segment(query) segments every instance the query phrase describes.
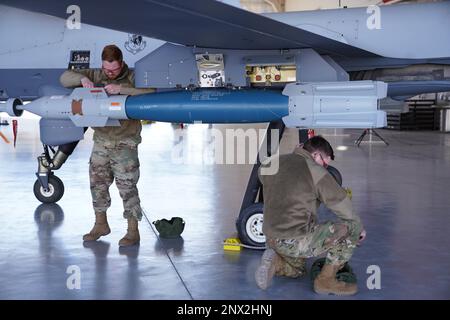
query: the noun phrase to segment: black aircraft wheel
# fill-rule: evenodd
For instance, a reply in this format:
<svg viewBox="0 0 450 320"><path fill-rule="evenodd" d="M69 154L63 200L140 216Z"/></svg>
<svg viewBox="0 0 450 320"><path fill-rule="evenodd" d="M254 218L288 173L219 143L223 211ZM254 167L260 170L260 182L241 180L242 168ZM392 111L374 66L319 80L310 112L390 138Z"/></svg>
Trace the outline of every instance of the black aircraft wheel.
<svg viewBox="0 0 450 320"><path fill-rule="evenodd" d="M340 186L342 186L342 176L338 170L336 168L332 166L328 166L327 169L329 172L335 179Z"/></svg>
<svg viewBox="0 0 450 320"><path fill-rule="evenodd" d="M256 203L243 210L236 221L236 225L238 233L239 238L244 244L257 247L264 247L266 239L264 234L262 230L263 222L263 203Z"/></svg>
<svg viewBox="0 0 450 320"><path fill-rule="evenodd" d="M58 177L54 175L50 175L48 185L49 183L49 190L45 191L38 180L35 182L33 190L35 195L37 199L43 203L55 203L61 199L64 193L64 185L62 181Z"/></svg>

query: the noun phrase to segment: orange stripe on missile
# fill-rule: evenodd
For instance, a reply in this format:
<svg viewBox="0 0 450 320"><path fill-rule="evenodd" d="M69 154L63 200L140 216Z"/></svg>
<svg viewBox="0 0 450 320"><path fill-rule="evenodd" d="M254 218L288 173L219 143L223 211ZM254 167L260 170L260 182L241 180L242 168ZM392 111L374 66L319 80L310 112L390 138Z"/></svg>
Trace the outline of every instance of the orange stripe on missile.
<svg viewBox="0 0 450 320"><path fill-rule="evenodd" d="M82 116L83 115L82 108L82 99L78 100L72 100L71 107L73 116L78 114Z"/></svg>
<svg viewBox="0 0 450 320"><path fill-rule="evenodd" d="M119 106L122 104L119 102L111 102L111 106Z"/></svg>

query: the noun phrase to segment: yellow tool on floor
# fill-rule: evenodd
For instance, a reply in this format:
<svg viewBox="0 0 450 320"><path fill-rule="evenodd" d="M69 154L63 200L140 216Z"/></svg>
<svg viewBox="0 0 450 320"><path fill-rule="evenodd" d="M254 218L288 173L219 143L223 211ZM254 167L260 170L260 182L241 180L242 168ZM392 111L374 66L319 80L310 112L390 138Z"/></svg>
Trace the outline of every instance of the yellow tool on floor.
<svg viewBox="0 0 450 320"><path fill-rule="evenodd" d="M224 247L223 245L224 250L235 251L240 251L241 249L241 243L239 239L237 238L228 238L223 241Z"/></svg>

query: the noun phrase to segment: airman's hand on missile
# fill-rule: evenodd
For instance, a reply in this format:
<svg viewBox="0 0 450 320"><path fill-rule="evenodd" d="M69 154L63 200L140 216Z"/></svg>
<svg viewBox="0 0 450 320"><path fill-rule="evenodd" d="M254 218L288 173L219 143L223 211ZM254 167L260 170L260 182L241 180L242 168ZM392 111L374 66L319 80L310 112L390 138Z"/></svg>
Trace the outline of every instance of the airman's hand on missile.
<svg viewBox="0 0 450 320"><path fill-rule="evenodd" d="M107 93L110 94L120 94L121 86L120 84L109 84L104 87Z"/></svg>
<svg viewBox="0 0 450 320"><path fill-rule="evenodd" d="M84 88L93 88L94 86L94 84L89 78L85 77L81 79L81 83Z"/></svg>

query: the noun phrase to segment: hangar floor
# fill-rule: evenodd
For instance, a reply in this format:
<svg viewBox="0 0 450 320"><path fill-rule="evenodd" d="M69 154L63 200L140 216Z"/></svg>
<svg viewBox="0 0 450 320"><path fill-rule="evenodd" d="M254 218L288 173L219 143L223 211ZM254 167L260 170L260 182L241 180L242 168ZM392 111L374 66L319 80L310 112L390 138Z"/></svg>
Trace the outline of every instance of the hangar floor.
<svg viewBox="0 0 450 320"><path fill-rule="evenodd" d="M109 216L112 233L96 243L82 244L81 235L90 230L93 222L88 177L88 160L92 144L91 129L66 164L56 174L65 182L66 194L57 205L41 205L35 198L32 191L37 166L35 158L41 153L37 119L19 120L18 144L15 148L0 141L0 227L2 240L0 244L0 299L277 299L337 299L333 296L320 296L313 293L309 276L299 279L275 278L271 287L266 292L257 288L253 275L263 251L247 249L237 252L225 252L221 241L236 234L234 225L252 165L211 165L192 160L202 154L209 128L204 125L193 125L183 129L188 148L185 155L195 157L183 164L173 162L174 126L160 123L143 126L143 142L140 146L141 176L139 186L145 217L140 225L141 243L139 247L119 249L117 242L125 232L126 222L122 217L121 201L114 185L111 189L113 201ZM351 262L359 280L359 294L346 299L450 299L450 199L448 192L450 185L450 135L436 132L402 132L378 130L391 145L363 142L359 149L353 144L362 130L329 130L317 132L326 136L335 148L337 157L334 164L343 174L344 186L352 188L355 211L360 213L368 234L365 244L357 249ZM159 240L150 221L181 215L187 223L181 240ZM292 150L297 141L296 130L287 130L280 152L286 153ZM371 279L373 264L381 269L381 289L368 289L367 284ZM67 283L71 278L74 265L80 272L80 289L69 289ZM2 132L10 138L11 127L1 127ZM346 146L347 150L336 150L337 146ZM233 126L216 126L222 130ZM320 214L329 215L325 208Z"/></svg>

